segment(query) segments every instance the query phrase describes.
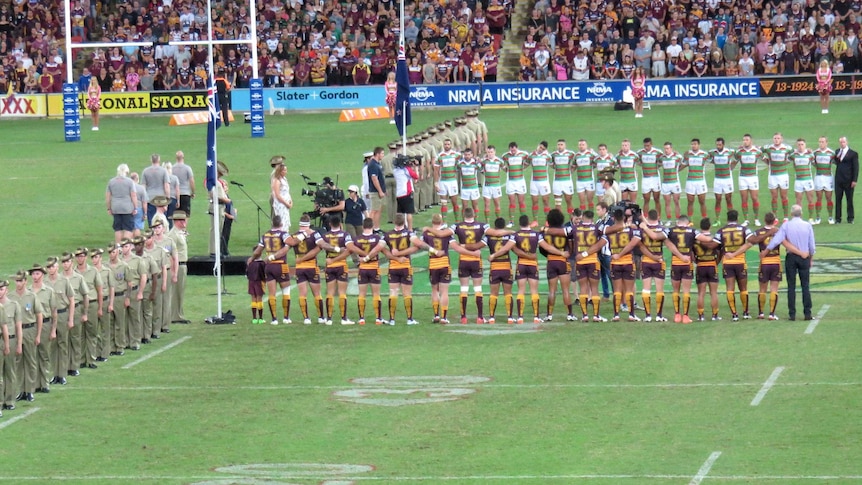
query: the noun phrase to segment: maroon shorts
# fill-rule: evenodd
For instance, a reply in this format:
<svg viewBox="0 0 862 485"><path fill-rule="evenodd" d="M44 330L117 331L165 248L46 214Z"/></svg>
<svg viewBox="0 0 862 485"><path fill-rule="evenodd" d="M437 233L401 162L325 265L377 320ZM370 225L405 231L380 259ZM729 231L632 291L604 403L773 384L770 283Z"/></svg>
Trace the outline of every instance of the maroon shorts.
<svg viewBox="0 0 862 485"><path fill-rule="evenodd" d="M758 277L760 283L765 283L775 281L780 282L782 279L782 270L780 264L762 264L760 267Z"/></svg>
<svg viewBox="0 0 862 485"><path fill-rule="evenodd" d="M431 286L443 283L451 283L451 267L446 267L444 268L438 268L429 270L429 278Z"/></svg>
<svg viewBox="0 0 862 485"><path fill-rule="evenodd" d="M402 269L390 269L388 277L390 285L397 284L413 285L413 278L412 269L408 268L404 268Z"/></svg>
<svg viewBox="0 0 862 485"><path fill-rule="evenodd" d="M696 284L707 283L718 283L719 281L717 272L717 268L714 266L697 266L696 271Z"/></svg>
<svg viewBox="0 0 862 485"><path fill-rule="evenodd" d="M665 268L663 263L650 262L642 261L641 267L642 279L653 278L664 280L665 278Z"/></svg>
<svg viewBox="0 0 862 485"><path fill-rule="evenodd" d="M460 261L458 269L458 278L479 278L483 276L483 269L481 261Z"/></svg>
<svg viewBox="0 0 862 485"><path fill-rule="evenodd" d="M674 281L689 280L693 279L693 269L691 264L686 265L672 265L671 270L671 280Z"/></svg>
<svg viewBox="0 0 862 485"><path fill-rule="evenodd" d="M620 264L616 265L612 264L610 270L610 274L611 280L620 280L633 281L635 278L635 269L633 264Z"/></svg>
<svg viewBox="0 0 862 485"><path fill-rule="evenodd" d="M248 294L254 298L262 298L264 294L264 286L262 281L258 280L248 280Z"/></svg>
<svg viewBox="0 0 862 485"><path fill-rule="evenodd" d="M348 274L347 269L342 266L337 266L339 267L325 268L325 282L337 281L344 282L348 281Z"/></svg>
<svg viewBox="0 0 862 485"><path fill-rule="evenodd" d="M516 274L515 279L519 280L526 279L538 279L538 267L531 265L518 264L516 268Z"/></svg>
<svg viewBox="0 0 862 485"><path fill-rule="evenodd" d="M565 276L570 274L571 270L570 264L566 261L552 260L548 260L546 266L546 275L548 280L561 276Z"/></svg>
<svg viewBox="0 0 862 485"><path fill-rule="evenodd" d="M380 284L381 282L380 272L379 269L359 269L358 276L358 284Z"/></svg>
<svg viewBox="0 0 862 485"><path fill-rule="evenodd" d="M583 279L587 279L598 280L600 276L600 263L596 262L597 263L582 263L576 264L576 278L579 280Z"/></svg>
<svg viewBox="0 0 862 485"><path fill-rule="evenodd" d="M289 266L285 263L267 263L264 270L265 276L265 281L275 281L278 283L290 282Z"/></svg>
<svg viewBox="0 0 862 485"><path fill-rule="evenodd" d="M264 271L266 263L261 260L254 260L251 264L247 265L246 274L247 278L250 282L254 281L258 283L264 281L265 277Z"/></svg>
<svg viewBox="0 0 862 485"><path fill-rule="evenodd" d="M314 284L319 284L320 280L319 269L315 267L316 268L297 268L295 271L295 275L297 283L302 283L306 282Z"/></svg>
<svg viewBox="0 0 862 485"><path fill-rule="evenodd" d="M725 264L723 267L723 275L724 279L733 278L737 280L746 280L748 276L747 273L747 268L745 264L740 264L736 263L734 264Z"/></svg>
<svg viewBox="0 0 862 485"><path fill-rule="evenodd" d="M511 285L513 282L513 278L511 269L508 270L504 269L490 269L490 284L498 284Z"/></svg>

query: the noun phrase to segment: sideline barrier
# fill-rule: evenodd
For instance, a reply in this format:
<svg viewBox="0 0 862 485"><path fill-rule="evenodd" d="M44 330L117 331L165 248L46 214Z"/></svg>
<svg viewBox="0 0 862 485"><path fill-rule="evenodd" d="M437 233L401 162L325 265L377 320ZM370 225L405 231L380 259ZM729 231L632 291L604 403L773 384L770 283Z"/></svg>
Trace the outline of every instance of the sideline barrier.
<svg viewBox="0 0 862 485"><path fill-rule="evenodd" d="M388 107L376 107L372 108L367 108L342 110L339 119L340 122L349 122L382 119L389 118L390 115Z"/></svg>
<svg viewBox="0 0 862 485"><path fill-rule="evenodd" d="M173 114L169 122L169 126L181 126L197 124L204 124L209 122L209 111L197 111L197 112ZM232 111L228 110L228 117L230 122L234 122L234 117Z"/></svg>

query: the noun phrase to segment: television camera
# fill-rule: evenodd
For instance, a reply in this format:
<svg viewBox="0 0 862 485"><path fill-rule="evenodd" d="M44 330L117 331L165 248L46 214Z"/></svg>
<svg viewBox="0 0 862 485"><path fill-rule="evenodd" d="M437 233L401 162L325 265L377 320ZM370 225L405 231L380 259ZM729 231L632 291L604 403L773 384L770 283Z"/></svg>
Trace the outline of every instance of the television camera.
<svg viewBox="0 0 862 485"><path fill-rule="evenodd" d="M344 191L337 187L337 179L335 183L330 177L325 177L319 183L300 173L308 188L302 188L301 196L311 197L314 203L314 209L305 213L313 220L317 220L317 227L324 227L329 225L321 223L322 208L328 208L338 206L344 199Z"/></svg>

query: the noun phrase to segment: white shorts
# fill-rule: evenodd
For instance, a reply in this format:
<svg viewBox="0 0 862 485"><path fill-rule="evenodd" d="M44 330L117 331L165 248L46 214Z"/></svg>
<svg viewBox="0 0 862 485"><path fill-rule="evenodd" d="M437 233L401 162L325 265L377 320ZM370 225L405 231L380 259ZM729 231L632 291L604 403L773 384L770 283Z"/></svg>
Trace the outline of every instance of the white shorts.
<svg viewBox="0 0 862 485"><path fill-rule="evenodd" d="M798 193L814 191L815 190L814 181L810 179L806 180L796 180L794 183L794 191Z"/></svg>
<svg viewBox="0 0 862 485"><path fill-rule="evenodd" d="M530 188L530 196L548 196L551 192L551 187L549 181L531 181Z"/></svg>
<svg viewBox="0 0 862 485"><path fill-rule="evenodd" d="M739 187L740 191L745 190L759 190L759 180L757 176L739 176Z"/></svg>
<svg viewBox="0 0 862 485"><path fill-rule="evenodd" d="M834 180L832 176L821 175L817 175L814 179L814 184L815 190L820 191L830 191L830 192L834 190Z"/></svg>
<svg viewBox="0 0 862 485"><path fill-rule="evenodd" d="M602 184L600 184L596 186L596 188L595 195L600 198L602 196L605 194L605 190Z"/></svg>
<svg viewBox="0 0 862 485"><path fill-rule="evenodd" d="M592 192L596 192L596 185L594 181L576 181L576 189L577 193Z"/></svg>
<svg viewBox="0 0 862 485"><path fill-rule="evenodd" d="M460 196L461 200L469 201L476 200L480 200L480 189L478 188L466 189L462 188Z"/></svg>
<svg viewBox="0 0 862 485"><path fill-rule="evenodd" d="M734 190L733 178L715 178L714 181L714 187L713 191L715 195L728 194L733 194Z"/></svg>
<svg viewBox="0 0 862 485"><path fill-rule="evenodd" d="M705 180L701 180L697 181L687 181L685 189L687 195L702 195L707 193L707 185Z"/></svg>
<svg viewBox="0 0 862 485"><path fill-rule="evenodd" d="M438 194L442 197L451 197L459 195L458 180L445 181L438 181Z"/></svg>
<svg viewBox="0 0 862 485"><path fill-rule="evenodd" d="M620 191L621 193L626 192L637 192L638 190L638 185L637 181L632 181L634 182L619 182L620 187Z"/></svg>
<svg viewBox="0 0 862 485"><path fill-rule="evenodd" d="M574 189L573 185L572 180L559 180L561 181L554 180L552 185L553 189L553 196L560 196L564 194L569 195L574 194Z"/></svg>
<svg viewBox="0 0 862 485"><path fill-rule="evenodd" d="M662 195L680 194L682 191L681 186L679 182L672 183L661 183L661 191Z"/></svg>
<svg viewBox="0 0 862 485"><path fill-rule="evenodd" d="M492 199L500 198L502 195L502 190L501 186L497 185L498 186L485 186L482 190L482 194L483 198Z"/></svg>
<svg viewBox="0 0 862 485"><path fill-rule="evenodd" d="M648 177L641 180L641 190L643 194L647 194L653 192L661 192L661 182L660 177Z"/></svg>
<svg viewBox="0 0 862 485"><path fill-rule="evenodd" d="M780 189L778 188L785 190L789 188L789 174L783 174L781 175L768 175L768 190Z"/></svg>
<svg viewBox="0 0 862 485"><path fill-rule="evenodd" d="M510 195L517 194L526 194L527 191L526 186L526 181L523 179L519 180L508 180L506 184L506 193Z"/></svg>

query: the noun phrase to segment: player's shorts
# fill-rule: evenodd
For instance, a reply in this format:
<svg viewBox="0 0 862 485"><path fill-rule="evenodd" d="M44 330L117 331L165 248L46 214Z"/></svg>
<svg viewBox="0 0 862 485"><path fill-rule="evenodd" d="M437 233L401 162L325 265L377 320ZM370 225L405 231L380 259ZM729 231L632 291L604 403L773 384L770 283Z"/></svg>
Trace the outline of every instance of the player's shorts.
<svg viewBox="0 0 862 485"><path fill-rule="evenodd" d="M569 261L548 260L546 266L546 276L548 280L562 276L568 276L571 271L571 267Z"/></svg>
<svg viewBox="0 0 862 485"><path fill-rule="evenodd" d="M501 269L491 269L490 271L489 280L491 285L498 284L511 285L513 282L513 276L511 270Z"/></svg>
<svg viewBox="0 0 862 485"><path fill-rule="evenodd" d="M506 184L506 193L510 195L517 194L527 194L526 182L523 178L519 180L508 180Z"/></svg>
<svg viewBox="0 0 862 485"><path fill-rule="evenodd" d="M591 181L576 181L576 189L577 193L592 192L596 192L596 185L594 181L590 180Z"/></svg>
<svg viewBox="0 0 862 485"><path fill-rule="evenodd" d="M443 283L447 284L451 283L451 268L447 266L443 268L429 269L429 279L431 286Z"/></svg>
<svg viewBox="0 0 862 485"><path fill-rule="evenodd" d="M263 261L256 260L247 266L246 273L248 281L248 294L254 297L262 297L264 293L263 286L265 265Z"/></svg>
<svg viewBox="0 0 862 485"><path fill-rule="evenodd" d="M757 176L739 176L739 190L759 190L759 180Z"/></svg>
<svg viewBox="0 0 862 485"><path fill-rule="evenodd" d="M580 263L576 264L576 279L580 280L585 279L598 280L600 277L600 263L596 262L594 263Z"/></svg>
<svg viewBox="0 0 862 485"><path fill-rule="evenodd" d="M814 185L816 191L830 191L830 192L834 190L834 179L832 176L822 175L817 175L814 179Z"/></svg>
<svg viewBox="0 0 862 485"><path fill-rule="evenodd" d="M538 280L538 266L533 265L518 264L516 268L516 274L515 279L519 280L528 279L534 280Z"/></svg>
<svg viewBox="0 0 862 485"><path fill-rule="evenodd" d="M707 185L705 180L694 181L687 181L685 189L687 195L701 195L706 194L708 190Z"/></svg>
<svg viewBox="0 0 862 485"><path fill-rule="evenodd" d="M680 194L683 191L679 182L674 182L672 183L661 183L661 191L662 195Z"/></svg>
<svg viewBox="0 0 862 485"><path fill-rule="evenodd" d="M437 185L438 185L438 195L442 197L450 197L457 196L459 193L458 180L440 180Z"/></svg>
<svg viewBox="0 0 862 485"><path fill-rule="evenodd" d="M698 265L696 271L696 284L707 283L718 283L719 281L717 272L717 268L714 266L702 266Z"/></svg>
<svg viewBox="0 0 862 485"><path fill-rule="evenodd" d="M660 177L644 177L641 182L641 193L646 194L653 192L661 192L661 181Z"/></svg>
<svg viewBox="0 0 862 485"><path fill-rule="evenodd" d="M715 195L728 194L733 194L734 190L733 178L715 178L713 191Z"/></svg>
<svg viewBox="0 0 862 485"><path fill-rule="evenodd" d="M359 269L358 274L358 284L381 284L380 270L378 269Z"/></svg>
<svg viewBox="0 0 862 485"><path fill-rule="evenodd" d="M319 269L315 267L316 268L297 268L295 271L295 275L297 284L308 282L306 283L319 284L320 282L320 278Z"/></svg>
<svg viewBox="0 0 862 485"><path fill-rule="evenodd" d="M782 270L780 264L761 264L758 274L759 283L776 282L780 282L782 279Z"/></svg>
<svg viewBox="0 0 862 485"><path fill-rule="evenodd" d="M531 181L530 188L530 196L546 196L551 194L551 187L549 181Z"/></svg>
<svg viewBox="0 0 862 485"><path fill-rule="evenodd" d="M413 277L412 268L399 268L397 269L390 269L388 276L390 287L395 284L413 285Z"/></svg>
<svg viewBox="0 0 862 485"><path fill-rule="evenodd" d="M811 178L806 180L796 180L794 183L794 191L799 193L806 192L814 191L815 189L814 182Z"/></svg>
<svg viewBox="0 0 862 485"><path fill-rule="evenodd" d="M554 180L552 184L552 191L554 196L560 196L564 194L569 195L574 194L574 187L571 179L567 180Z"/></svg>
<svg viewBox="0 0 862 485"><path fill-rule="evenodd" d="M264 277L265 281L274 281L278 283L290 282L289 266L285 263L267 263L264 268Z"/></svg>
<svg viewBox="0 0 862 485"><path fill-rule="evenodd" d="M348 280L348 273L346 267L342 266L338 266L334 267L328 267L324 269L325 276L325 280L327 283L332 281L347 282Z"/></svg>
<svg viewBox="0 0 862 485"><path fill-rule="evenodd" d="M488 199L494 199L502 197L502 190L501 186L497 185L498 186L484 186L482 190L482 197Z"/></svg>
<svg viewBox="0 0 862 485"><path fill-rule="evenodd" d="M747 265L738 263L725 263L723 266L723 279L734 278L740 280L747 279Z"/></svg>
<svg viewBox="0 0 862 485"><path fill-rule="evenodd" d="M122 231L132 232L135 228L135 220L133 214L113 214L113 229L115 232Z"/></svg>
<svg viewBox="0 0 862 485"><path fill-rule="evenodd" d="M621 193L628 192L637 192L638 190L638 185L637 181L633 181L631 182L620 182L620 189Z"/></svg>
<svg viewBox="0 0 862 485"><path fill-rule="evenodd" d="M671 273L671 280L674 281L689 280L693 279L693 265L688 264L686 265L672 265L670 275Z"/></svg>
<svg viewBox="0 0 862 485"><path fill-rule="evenodd" d="M458 268L458 278L478 278L483 276L483 269L481 261L460 261Z"/></svg>
<svg viewBox="0 0 862 485"><path fill-rule="evenodd" d="M664 280L665 278L665 267L664 263L660 262L647 262L646 260L642 260L641 267L641 279L654 278Z"/></svg>
<svg viewBox="0 0 862 485"><path fill-rule="evenodd" d="M460 196L461 200L467 201L478 200L480 199L480 192L479 188L475 188L467 189L462 188Z"/></svg>
<svg viewBox="0 0 862 485"><path fill-rule="evenodd" d="M785 190L789 188L789 174L780 174L778 175L768 175L768 189L772 190L777 189L783 189Z"/></svg>
<svg viewBox="0 0 862 485"><path fill-rule="evenodd" d="M262 298L265 294L264 290L264 286L261 280L252 281L254 280L248 280L248 293L251 297L256 298Z"/></svg>
<svg viewBox="0 0 862 485"><path fill-rule="evenodd" d="M610 274L611 280L622 280L631 281L635 280L635 268L633 264L612 264L610 270Z"/></svg>

